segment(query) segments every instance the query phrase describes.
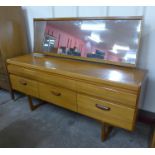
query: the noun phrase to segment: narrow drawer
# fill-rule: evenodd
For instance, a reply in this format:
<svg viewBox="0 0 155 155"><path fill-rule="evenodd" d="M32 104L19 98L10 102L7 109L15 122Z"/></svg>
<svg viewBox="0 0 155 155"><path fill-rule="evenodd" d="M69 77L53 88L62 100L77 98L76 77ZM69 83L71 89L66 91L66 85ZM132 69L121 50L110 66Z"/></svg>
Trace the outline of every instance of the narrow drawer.
<svg viewBox="0 0 155 155"><path fill-rule="evenodd" d="M43 72L36 69L30 69L22 67L21 67L14 65L9 65L7 66L9 73L18 75L19 76L23 76L27 78L29 78L33 80L33 79L41 82L45 82L53 85L62 87L73 90L76 90L76 86L75 81L67 77L52 73Z"/></svg>
<svg viewBox="0 0 155 155"><path fill-rule="evenodd" d="M134 129L133 128L134 119L135 109L130 108L123 106L118 105L113 103L102 100L101 100L84 95L78 94L77 96L78 112L82 114L84 114L91 117L101 121L104 122L108 123L112 125L124 128L130 130Z"/></svg>
<svg viewBox="0 0 155 155"><path fill-rule="evenodd" d="M64 107L71 110L76 111L77 111L76 97L76 93L72 91L62 88L56 87L54 86L41 83L39 83L39 89L40 99L50 102L59 106Z"/></svg>
<svg viewBox="0 0 155 155"><path fill-rule="evenodd" d="M30 95L34 97L38 97L38 83L35 81L31 80L21 77L13 75L10 75L10 77L12 88L16 90L24 93L28 95Z"/></svg>
<svg viewBox="0 0 155 155"><path fill-rule="evenodd" d="M136 106L136 102L137 96L138 95L130 93L123 91L122 91L115 89L107 87L94 85L93 84L89 84L81 82L78 82L77 84L77 88L78 92L83 93L94 96L102 98L109 101L121 103L121 104L126 105L130 107L134 107L133 108Z"/></svg>

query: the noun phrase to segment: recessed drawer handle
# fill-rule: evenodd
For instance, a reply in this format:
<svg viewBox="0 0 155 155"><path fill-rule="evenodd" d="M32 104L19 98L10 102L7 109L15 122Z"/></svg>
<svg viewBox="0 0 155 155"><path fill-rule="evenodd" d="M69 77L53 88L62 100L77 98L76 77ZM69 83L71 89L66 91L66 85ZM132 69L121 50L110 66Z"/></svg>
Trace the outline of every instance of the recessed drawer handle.
<svg viewBox="0 0 155 155"><path fill-rule="evenodd" d="M22 80L18 81L21 83L19 84L26 85L27 85L27 82Z"/></svg>
<svg viewBox="0 0 155 155"><path fill-rule="evenodd" d="M51 91L52 94L56 96L61 96L61 93L53 91Z"/></svg>
<svg viewBox="0 0 155 155"><path fill-rule="evenodd" d="M102 105L96 104L96 107L102 110L109 111L110 111L111 108L107 107Z"/></svg>

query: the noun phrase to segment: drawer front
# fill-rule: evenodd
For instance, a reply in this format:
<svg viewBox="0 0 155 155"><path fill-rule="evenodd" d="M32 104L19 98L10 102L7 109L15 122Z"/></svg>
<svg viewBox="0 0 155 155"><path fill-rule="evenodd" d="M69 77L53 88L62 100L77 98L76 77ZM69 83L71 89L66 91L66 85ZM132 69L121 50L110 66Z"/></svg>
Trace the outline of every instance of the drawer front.
<svg viewBox="0 0 155 155"><path fill-rule="evenodd" d="M96 119L110 124L116 126L124 128L130 130L134 129L133 128L134 119L135 109L130 108L123 106L122 106L112 103L102 100L101 100L84 95L78 94L77 96L78 112L82 114L84 114L91 117Z"/></svg>
<svg viewBox="0 0 155 155"><path fill-rule="evenodd" d="M12 88L16 90L24 93L28 95L30 95L34 97L38 97L38 83L35 81L31 80L21 77L13 75L10 75L10 77Z"/></svg>
<svg viewBox="0 0 155 155"><path fill-rule="evenodd" d="M40 81L41 82L45 82L53 85L62 87L73 90L76 90L76 86L75 81L69 78L56 74L50 73L46 73L44 72L31 69L26 69L26 68L13 65L8 65L8 69L9 73L15 74L20 76L24 76L24 77Z"/></svg>
<svg viewBox="0 0 155 155"><path fill-rule="evenodd" d="M54 86L41 83L39 83L39 89L40 99L50 102L59 106L61 106L74 111L77 111L76 97L76 93L72 91L62 88L56 87Z"/></svg>
<svg viewBox="0 0 155 155"><path fill-rule="evenodd" d="M82 82L78 82L77 84L77 88L78 92L85 93L89 95L90 95L102 98L109 101L121 103L121 104L126 105L130 107L133 107L133 109L136 105L136 101L137 95L135 94L133 94L126 92L121 91L106 87L98 86L90 84L87 84Z"/></svg>

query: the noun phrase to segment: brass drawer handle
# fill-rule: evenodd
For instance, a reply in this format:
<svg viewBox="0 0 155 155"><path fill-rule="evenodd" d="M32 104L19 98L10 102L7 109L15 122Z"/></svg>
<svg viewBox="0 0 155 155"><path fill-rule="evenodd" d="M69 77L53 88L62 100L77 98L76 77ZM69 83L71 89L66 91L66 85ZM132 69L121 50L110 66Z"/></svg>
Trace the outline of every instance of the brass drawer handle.
<svg viewBox="0 0 155 155"><path fill-rule="evenodd" d="M56 96L61 96L61 93L53 91L51 91L52 94Z"/></svg>
<svg viewBox="0 0 155 155"><path fill-rule="evenodd" d="M27 84L27 82L23 80L18 81L21 82L19 83L26 86Z"/></svg>
<svg viewBox="0 0 155 155"><path fill-rule="evenodd" d="M96 104L96 107L102 110L109 111L110 111L111 108L107 107L102 105Z"/></svg>

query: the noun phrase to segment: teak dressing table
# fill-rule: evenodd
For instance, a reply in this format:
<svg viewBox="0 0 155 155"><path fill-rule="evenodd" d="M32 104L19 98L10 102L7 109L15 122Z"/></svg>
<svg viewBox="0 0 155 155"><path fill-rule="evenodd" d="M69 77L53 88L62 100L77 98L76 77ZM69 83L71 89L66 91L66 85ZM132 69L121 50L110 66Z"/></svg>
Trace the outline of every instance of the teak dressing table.
<svg viewBox="0 0 155 155"><path fill-rule="evenodd" d="M105 140L108 136L113 126L114 126L126 129L130 131L134 130L137 116L138 106L142 100L143 85L145 84L146 75L146 71L135 67L137 60L137 48L139 47L139 43L141 23L141 17L131 18L109 18L99 18L94 22L95 18L89 18L53 19L35 19L34 27L35 29L35 52L34 53L13 58L7 60L7 66L12 90L16 90L24 93L28 96L28 100L31 108L33 111L37 106L32 105L32 97L37 98L70 110L87 116L95 119L99 121L103 124L101 136L102 140ZM101 29L100 34L93 31ZM123 44L128 45L130 46L122 46ZM106 33L102 33L102 31L106 31ZM122 45L118 45L119 41ZM96 28L96 23L99 23ZM88 28L93 30L88 30ZM136 36L136 38L131 37Z"/></svg>
<svg viewBox="0 0 155 155"><path fill-rule="evenodd" d="M76 112L80 113L98 120L104 123L123 128L132 131L135 126L137 112L138 108L139 98L141 90L145 77L145 71L139 69L129 68L120 67L111 65L93 63L76 60L72 60L64 58L49 57L49 56L36 57L32 54L18 57L7 60L7 66L10 77L12 88L13 90L17 90L24 93L30 97L35 97L63 107ZM103 140L105 136L103 133Z"/></svg>

